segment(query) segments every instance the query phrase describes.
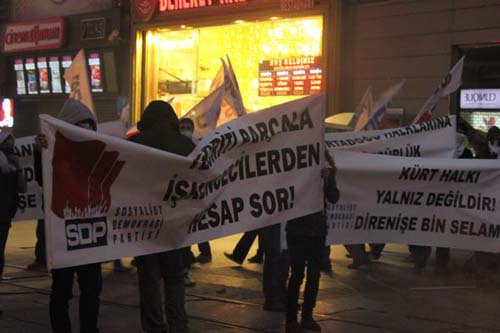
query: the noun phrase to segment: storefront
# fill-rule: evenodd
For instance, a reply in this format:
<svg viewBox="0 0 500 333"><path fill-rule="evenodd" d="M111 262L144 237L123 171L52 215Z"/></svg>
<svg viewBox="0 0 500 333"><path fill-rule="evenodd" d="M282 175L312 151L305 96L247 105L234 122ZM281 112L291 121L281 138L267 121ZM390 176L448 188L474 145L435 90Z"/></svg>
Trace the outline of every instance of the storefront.
<svg viewBox="0 0 500 333"><path fill-rule="evenodd" d="M178 115L182 116L207 95L221 65L220 58L228 56L235 71L245 106L249 113L306 96L323 92L327 94L329 110L333 110L336 102L336 94L338 41L339 13L337 1L319 0L247 0L187 1L165 0L156 1L138 0L132 5L134 23L132 28L133 60L132 104L134 121L138 120L140 113L150 101L158 99L167 101L174 98L172 104Z"/></svg>
<svg viewBox="0 0 500 333"><path fill-rule="evenodd" d="M463 48L459 51L466 57L465 62L462 87L458 98L459 114L464 119L473 127L482 131L487 132L490 127L495 126L500 127L500 46L487 46Z"/></svg>
<svg viewBox="0 0 500 333"><path fill-rule="evenodd" d="M71 64L73 58L81 48L85 48L88 61L88 69L98 121L105 121L116 119L116 100L119 95L129 95L129 54L128 50L129 40L121 28L121 10L109 10L103 12L27 21L19 21L7 23L2 30L2 51L5 55L6 71L6 90L3 98L9 98L9 103L2 99L3 115L7 114L6 109L13 115L13 129L16 136L32 135L38 131L38 115L44 113L54 115L58 113L67 97L70 89L63 78L64 72ZM9 119L8 125L12 125L12 119ZM7 124L5 118L3 123Z"/></svg>

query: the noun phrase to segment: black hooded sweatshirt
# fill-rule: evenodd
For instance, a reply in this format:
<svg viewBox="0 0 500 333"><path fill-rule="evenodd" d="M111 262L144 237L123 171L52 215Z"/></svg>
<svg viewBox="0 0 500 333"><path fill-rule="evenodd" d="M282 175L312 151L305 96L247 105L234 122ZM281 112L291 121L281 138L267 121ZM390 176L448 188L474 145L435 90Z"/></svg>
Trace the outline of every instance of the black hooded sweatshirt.
<svg viewBox="0 0 500 333"><path fill-rule="evenodd" d="M129 138L129 141L145 145L154 148L179 155L185 156L189 155L196 145L188 138L180 133L179 128L179 121L173 109L169 103L157 100L150 103L145 109L137 126L139 133Z"/></svg>

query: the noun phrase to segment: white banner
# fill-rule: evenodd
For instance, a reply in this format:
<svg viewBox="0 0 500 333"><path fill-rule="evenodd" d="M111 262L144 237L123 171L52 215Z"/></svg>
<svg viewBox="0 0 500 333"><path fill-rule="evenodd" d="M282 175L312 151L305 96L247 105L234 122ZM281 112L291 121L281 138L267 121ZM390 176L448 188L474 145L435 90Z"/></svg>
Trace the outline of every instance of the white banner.
<svg viewBox="0 0 500 333"><path fill-rule="evenodd" d="M394 129L354 132L327 133L325 136L325 143L328 150L333 154L339 149L352 151L396 156L419 157L454 158L456 154L456 120L455 116L446 116L423 123Z"/></svg>
<svg viewBox="0 0 500 333"><path fill-rule="evenodd" d="M315 95L238 118L224 125L200 142L189 157L183 157L79 128L45 115L41 116L41 127L48 140L48 148L43 154L48 264L51 269L164 251L258 228L312 213L323 209L320 171L324 162L324 130L325 96Z"/></svg>
<svg viewBox="0 0 500 333"><path fill-rule="evenodd" d="M337 204L328 206L329 230L327 244L386 243L400 243L500 252L500 216L499 212L500 160L485 160L413 158L406 158L341 151L336 152L337 177L337 185L340 191L340 199Z"/></svg>
<svg viewBox="0 0 500 333"><path fill-rule="evenodd" d="M26 220L43 218L44 213L42 207L43 197L41 188L35 179L34 160L34 136L30 136L16 139L15 144L15 151L19 158L19 163L25 176L27 183L27 192L20 194L20 200L18 204L18 210L13 220Z"/></svg>
<svg viewBox="0 0 500 333"><path fill-rule="evenodd" d="M20 200L18 206L18 210L13 220L15 221L36 219L40 219L44 218L44 213L42 208L43 200L43 196L42 189L36 181L35 179L34 160L34 144L35 136L29 136L16 139L15 148L16 153L19 157L19 162L27 181L27 192L20 195ZM116 137L125 138L125 124L120 121L111 121L98 124L98 132Z"/></svg>

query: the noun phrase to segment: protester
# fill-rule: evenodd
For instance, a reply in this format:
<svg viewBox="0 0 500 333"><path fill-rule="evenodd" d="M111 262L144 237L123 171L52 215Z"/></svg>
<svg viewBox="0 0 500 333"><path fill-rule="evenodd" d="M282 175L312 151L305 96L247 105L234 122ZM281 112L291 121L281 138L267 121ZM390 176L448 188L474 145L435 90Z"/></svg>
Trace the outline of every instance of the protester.
<svg viewBox="0 0 500 333"><path fill-rule="evenodd" d="M69 267L52 270L52 287L50 299L50 314L52 329L56 333L65 333L72 332L68 303L72 296L74 276L76 274L78 278L80 293L79 311L80 315L80 332L90 332L95 333L99 332L97 326L100 302L99 298L102 287L101 263L95 263L86 265ZM61 120L85 129L96 131L97 126L94 115L91 112L85 105L78 101L73 99L68 99L64 104L62 109L57 117ZM44 134L39 134L36 139L37 151L47 147L47 142ZM35 159L36 170L41 175L41 167Z"/></svg>
<svg viewBox="0 0 500 333"><path fill-rule="evenodd" d="M324 211L320 211L309 215L290 220L287 224L287 241L291 267L291 275L288 284L286 314L286 332L289 333L301 332L301 330L307 330L317 332L321 332L321 326L313 319L313 310L315 306L319 287L321 261L324 254L324 250L327 231L326 218ZM333 168L323 170L322 175L324 182L324 189L325 199L332 203L336 203L339 197L339 193L336 186L335 175L335 168L333 162L330 162ZM302 315L300 327L297 320L299 291L304 277L304 271L307 265L307 272L306 283L304 293L304 299L301 312Z"/></svg>
<svg viewBox="0 0 500 333"><path fill-rule="evenodd" d="M0 281L5 278L3 274L5 262L5 250L9 232L11 225L11 221L15 215L18 207L19 193L26 193L26 180L20 167L18 157L14 151L14 146L15 140L13 136L4 132L0 132Z"/></svg>
<svg viewBox="0 0 500 333"><path fill-rule="evenodd" d="M187 332L187 317L184 306L185 298L183 275L183 249L140 256L136 258L138 274L139 289L141 312L141 321L143 330L149 332ZM181 134L179 128L179 121L171 105L163 101L156 100L150 103L144 111L138 124L139 133L130 138L130 141L179 155L186 156L193 150L194 146L193 142ZM164 282L166 323L163 316L160 280Z"/></svg>
<svg viewBox="0 0 500 333"><path fill-rule="evenodd" d="M465 264L465 268L466 272L474 274L477 278L482 278L497 271L500 265L500 256L496 253L484 252L477 251L473 255ZM492 126L488 131L486 137L486 142L478 143L481 139L477 139L475 148L477 153L475 158L482 159L500 159L500 129L496 126Z"/></svg>
<svg viewBox="0 0 500 333"><path fill-rule="evenodd" d="M265 311L278 312L284 312L286 308L286 283L289 272L289 259L288 252L282 250L281 241L281 224L279 223L260 229L259 234L261 241L264 254L263 279L263 290L265 301L263 308Z"/></svg>
<svg viewBox="0 0 500 333"><path fill-rule="evenodd" d="M254 263L263 263L264 259L264 253L262 243L262 238L259 234L259 229L246 232L242 236L231 253L224 252L225 256L232 261L240 265L242 264L248 253L255 239L259 236L258 244L258 248L256 254L252 257L248 259L249 262Z"/></svg>

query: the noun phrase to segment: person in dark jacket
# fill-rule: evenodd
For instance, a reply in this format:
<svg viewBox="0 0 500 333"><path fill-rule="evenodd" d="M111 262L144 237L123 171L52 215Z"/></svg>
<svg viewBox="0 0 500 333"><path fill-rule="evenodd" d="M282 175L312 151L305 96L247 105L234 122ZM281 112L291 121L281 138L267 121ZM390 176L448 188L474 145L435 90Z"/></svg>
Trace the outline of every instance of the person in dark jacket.
<svg viewBox="0 0 500 333"><path fill-rule="evenodd" d="M138 276L142 329L148 332L187 332L187 317L184 306L185 299L183 266L183 249L136 257ZM179 121L171 105L163 101L152 101L145 109L137 126L140 133L131 137L130 141L179 155L186 156L194 149L194 143L179 132ZM164 281L166 323L163 317L160 280Z"/></svg>
<svg viewBox="0 0 500 333"><path fill-rule="evenodd" d="M14 151L14 146L15 140L13 136L4 132L0 132L0 280L3 279L5 249L12 219L15 215L17 210L19 198L19 193L26 193L26 181L19 164L18 158Z"/></svg>
<svg viewBox="0 0 500 333"><path fill-rule="evenodd" d="M288 221L287 226L287 241L291 267L291 275L288 284L286 315L286 332L289 333L299 332L303 329L311 331L321 331L321 327L313 318L313 310L315 306L319 287L320 273L321 263L324 252L327 230L326 217L323 211L315 213ZM324 189L325 199L332 203L337 203L339 196L339 192L336 186L334 165L331 161L332 169L324 169L322 173L324 181ZM300 327L297 320L298 304L298 300L300 289L304 276L304 271L307 265L307 271L306 284L304 292L304 301L302 305L302 315Z"/></svg>
<svg viewBox="0 0 500 333"><path fill-rule="evenodd" d="M80 332L93 333L99 333L97 326L100 302L100 295L102 287L102 276L100 263L91 264L51 270L52 278L52 284L50 300L50 315L52 330L56 333L72 333L72 328L69 313L69 301L72 297L74 275L77 274L80 292L79 310L80 318ZM97 126L94 114L82 103L73 99L67 99L57 117L57 118L66 122L88 130L96 131ZM36 138L36 144L39 150L47 147L47 142L44 134L39 134ZM42 170L40 161L35 160L37 177L41 184Z"/></svg>

